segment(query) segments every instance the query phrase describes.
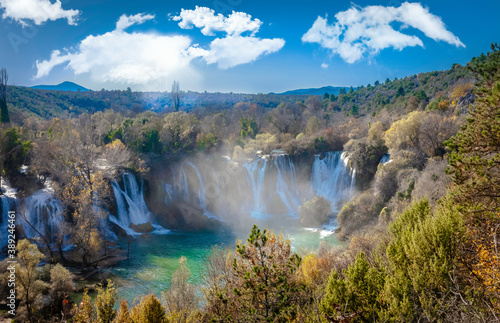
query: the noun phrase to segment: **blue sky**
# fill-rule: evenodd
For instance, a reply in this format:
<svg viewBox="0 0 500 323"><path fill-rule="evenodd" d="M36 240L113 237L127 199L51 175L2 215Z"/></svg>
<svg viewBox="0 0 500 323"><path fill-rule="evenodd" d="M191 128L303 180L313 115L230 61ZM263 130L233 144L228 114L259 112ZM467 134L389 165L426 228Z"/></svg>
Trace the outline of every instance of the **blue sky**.
<svg viewBox="0 0 500 323"><path fill-rule="evenodd" d="M57 84L63 81L72 81L92 89L124 89L129 86L135 91L169 90L173 80L180 80L181 90L259 93L278 92L292 89L327 86L356 86L427 71L447 69L454 63L464 64L471 58L489 50L490 44L499 41L500 25L496 22L500 9L500 1L447 1L441 0L421 2L379 1L278 1L266 0L153 1L79 0L0 0L0 66L8 68L10 84L18 85Z"/></svg>

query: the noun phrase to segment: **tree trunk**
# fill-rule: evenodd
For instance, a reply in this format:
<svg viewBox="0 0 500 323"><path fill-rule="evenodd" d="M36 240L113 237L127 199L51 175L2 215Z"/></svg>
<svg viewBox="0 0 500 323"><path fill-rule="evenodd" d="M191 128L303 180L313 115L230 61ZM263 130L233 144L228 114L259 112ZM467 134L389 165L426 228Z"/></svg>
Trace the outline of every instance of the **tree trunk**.
<svg viewBox="0 0 500 323"><path fill-rule="evenodd" d="M67 261L64 255L62 248L63 239L60 239L58 242L58 250L60 258L63 263L67 263Z"/></svg>

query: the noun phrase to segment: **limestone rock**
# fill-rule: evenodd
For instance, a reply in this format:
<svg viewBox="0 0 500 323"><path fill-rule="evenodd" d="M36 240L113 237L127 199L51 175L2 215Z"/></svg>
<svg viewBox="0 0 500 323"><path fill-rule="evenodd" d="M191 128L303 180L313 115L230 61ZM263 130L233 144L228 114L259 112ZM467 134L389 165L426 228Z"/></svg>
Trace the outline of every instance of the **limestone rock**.
<svg viewBox="0 0 500 323"><path fill-rule="evenodd" d="M318 196L306 202L299 207L299 215L300 221L302 226L310 226L317 227L322 225L329 220L328 219L332 212L329 202L325 200L323 196Z"/></svg>
<svg viewBox="0 0 500 323"><path fill-rule="evenodd" d="M151 233L154 229L151 223L149 222L148 222L141 224L137 224L131 223L129 226L131 229L138 233Z"/></svg>

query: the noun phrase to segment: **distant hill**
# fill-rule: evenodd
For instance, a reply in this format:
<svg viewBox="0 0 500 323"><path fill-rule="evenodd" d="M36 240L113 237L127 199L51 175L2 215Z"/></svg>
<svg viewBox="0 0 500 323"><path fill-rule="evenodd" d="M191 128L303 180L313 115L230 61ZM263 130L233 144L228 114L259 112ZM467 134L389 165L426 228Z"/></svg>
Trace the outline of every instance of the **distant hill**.
<svg viewBox="0 0 500 323"><path fill-rule="evenodd" d="M338 95L339 94L339 90L343 88L346 88L346 90L349 90L349 87L340 87L324 86L326 87L317 88L299 89L287 91L282 93L277 94L284 95L324 95L325 91L326 93ZM274 93L269 93L272 94Z"/></svg>
<svg viewBox="0 0 500 323"><path fill-rule="evenodd" d="M48 90L71 91L75 91L73 92L80 91L88 91L90 90L86 88L75 83L66 81L57 85L42 85L32 86L31 88L35 89Z"/></svg>

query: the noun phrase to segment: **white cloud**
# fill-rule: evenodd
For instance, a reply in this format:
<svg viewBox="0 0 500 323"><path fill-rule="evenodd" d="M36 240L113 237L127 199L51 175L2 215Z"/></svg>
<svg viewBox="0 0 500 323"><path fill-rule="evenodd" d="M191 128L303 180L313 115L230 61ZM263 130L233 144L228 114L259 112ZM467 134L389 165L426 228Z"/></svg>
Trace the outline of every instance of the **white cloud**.
<svg viewBox="0 0 500 323"><path fill-rule="evenodd" d="M76 25L76 19L80 12L77 10L63 10L60 0L56 0L55 4L49 0L0 0L0 8L4 8L3 19L10 18L24 25L27 25L27 20L32 20L37 26L49 20L53 21L59 19L67 19L68 25Z"/></svg>
<svg viewBox="0 0 500 323"><path fill-rule="evenodd" d="M153 15L141 13L131 16L123 15L121 16L116 24L116 30L122 31L127 28L133 25L137 24L141 24L149 20L151 20L155 18L155 16Z"/></svg>
<svg viewBox="0 0 500 323"><path fill-rule="evenodd" d="M214 36L216 32L223 32L227 35L223 38L216 38L211 42L209 50L202 55L207 64L215 64L222 69L227 69L239 65L252 62L262 56L279 51L284 46L285 41L279 38L267 39L262 39L254 36L259 30L262 23L259 19L252 19L252 16L243 12L233 12L226 17L220 13L216 15L214 10L206 7L200 7L196 6L195 10L188 10L182 9L180 15L172 18L175 21L179 21L178 25L184 29L190 29L194 26L200 29L203 35L210 36ZM250 36L241 36L246 32L250 32Z"/></svg>
<svg viewBox="0 0 500 323"><path fill-rule="evenodd" d="M421 4L404 2L400 7L369 6L362 8L353 7L335 15L336 23L329 25L326 18L318 17L311 28L302 37L302 42L318 43L323 47L329 49L335 54L339 54L346 62L351 63L361 59L366 53L373 55L386 48L402 49L409 46L423 46L422 40L415 35L408 35L394 29L390 24L396 22L404 24L402 28L409 26L421 31L428 37L436 41L444 41L457 47L466 47L457 37L447 30L441 18L430 13L428 8L424 8Z"/></svg>
<svg viewBox="0 0 500 323"><path fill-rule="evenodd" d="M52 69L56 66L64 63L70 60L71 59L71 55L67 54L68 55L61 55L61 52L58 50L54 50L51 54L51 56L49 60L44 61L40 62L38 61L36 62L37 72L37 76L34 78L37 78L48 75Z"/></svg>
<svg viewBox="0 0 500 323"><path fill-rule="evenodd" d="M208 64L215 64L222 69L227 69L235 66L252 62L265 55L279 51L286 42L280 38L262 39L255 36L260 27L261 22L244 13L233 13L226 18L221 15L215 16L214 11L208 8L196 7L196 10L182 10L180 18L174 17L182 28L186 28L191 23L202 29L207 35L215 31L222 31L226 33L226 37L213 39L206 48L193 44L189 36L168 36L151 33L131 32L125 31L128 27L154 19L155 15L139 14L131 16L122 15L116 24L115 30L101 35L87 37L73 49L62 52L58 50L53 51L48 60L36 61L37 74L33 78L37 79L49 75L54 67L63 64L76 74L90 73L95 80L129 84L145 84L167 77L188 67L194 58L200 58ZM244 31L250 32L250 36L241 36Z"/></svg>
<svg viewBox="0 0 500 323"><path fill-rule="evenodd" d="M329 65L325 63L322 63L321 66L321 68L326 70L327 68L328 70Z"/></svg>
<svg viewBox="0 0 500 323"><path fill-rule="evenodd" d="M76 74L91 72L93 79L100 81L108 81L129 84L145 84L169 75L189 65L193 58L203 55L205 53L195 46L191 46L191 38L184 36L169 36L141 33L128 33L123 30L128 26L141 23L155 17L148 15L137 15L129 17L122 16L118 22L115 30L101 35L86 37L73 51L67 50L64 54L57 50L53 51L49 60L36 61L37 73L34 79L47 76L55 66L66 63L68 68Z"/></svg>
<svg viewBox="0 0 500 323"><path fill-rule="evenodd" d="M284 46L285 40L277 38L273 39L262 39L254 37L228 36L229 37L215 39L211 44L209 52L204 56L204 60L209 64L217 63L219 68L226 69L242 64L248 63L254 61L262 55L268 54L279 51Z"/></svg>
<svg viewBox="0 0 500 323"><path fill-rule="evenodd" d="M192 29L193 26L200 28L202 33L207 36L213 36L217 31L226 33L231 36L238 36L245 32L251 32L252 36L258 31L262 23L259 19L252 19L252 16L243 12L232 12L227 18L221 14L216 15L214 10L206 7L200 7L196 6L194 10L181 9L180 15L172 18L175 21L179 21L178 25L183 29Z"/></svg>

